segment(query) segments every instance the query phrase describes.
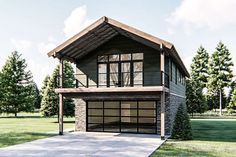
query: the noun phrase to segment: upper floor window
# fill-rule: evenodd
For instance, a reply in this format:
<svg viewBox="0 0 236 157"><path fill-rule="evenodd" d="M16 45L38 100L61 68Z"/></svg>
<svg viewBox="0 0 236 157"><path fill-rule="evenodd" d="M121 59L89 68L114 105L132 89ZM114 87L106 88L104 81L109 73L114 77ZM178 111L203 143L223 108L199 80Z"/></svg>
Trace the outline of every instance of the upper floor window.
<svg viewBox="0 0 236 157"><path fill-rule="evenodd" d="M130 53L126 54L114 54L108 55L98 56L98 86L117 87L122 87L142 85L143 83L143 53Z"/></svg>

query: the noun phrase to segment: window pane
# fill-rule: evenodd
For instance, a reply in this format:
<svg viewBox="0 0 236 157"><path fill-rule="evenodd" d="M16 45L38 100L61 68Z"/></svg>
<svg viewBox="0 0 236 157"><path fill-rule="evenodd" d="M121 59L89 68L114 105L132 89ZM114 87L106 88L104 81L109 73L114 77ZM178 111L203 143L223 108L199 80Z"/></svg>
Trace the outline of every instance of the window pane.
<svg viewBox="0 0 236 157"><path fill-rule="evenodd" d="M98 56L98 62L108 62L108 56Z"/></svg>
<svg viewBox="0 0 236 157"><path fill-rule="evenodd" d="M110 64L110 86L118 86L119 85L118 82L118 64L116 63L112 63L114 64Z"/></svg>
<svg viewBox="0 0 236 157"><path fill-rule="evenodd" d="M133 116L136 117L137 115L137 109L122 109L121 112L121 116L128 117L132 116L133 118Z"/></svg>
<svg viewBox="0 0 236 157"><path fill-rule="evenodd" d="M88 117L88 123L103 123L103 117Z"/></svg>
<svg viewBox="0 0 236 157"><path fill-rule="evenodd" d="M155 117L156 115L156 110L143 110L139 109L139 116L146 117Z"/></svg>
<svg viewBox="0 0 236 157"><path fill-rule="evenodd" d="M109 61L119 61L119 54L115 54L117 55L110 55L109 57Z"/></svg>
<svg viewBox="0 0 236 157"><path fill-rule="evenodd" d="M120 117L104 117L104 131L117 132L121 131L120 130L120 125L119 120L120 122Z"/></svg>
<svg viewBox="0 0 236 157"><path fill-rule="evenodd" d="M120 104L119 101L104 101L104 108L120 108Z"/></svg>
<svg viewBox="0 0 236 157"><path fill-rule="evenodd" d="M129 126L129 123L137 123L137 118L135 117L121 117L121 123L124 124L128 124Z"/></svg>
<svg viewBox="0 0 236 157"><path fill-rule="evenodd" d="M151 126L150 125L152 126L155 125L156 121L156 119L154 118L139 118L138 122L143 125Z"/></svg>
<svg viewBox="0 0 236 157"><path fill-rule="evenodd" d="M122 63L121 66L121 71L124 72L130 72L130 63Z"/></svg>
<svg viewBox="0 0 236 157"><path fill-rule="evenodd" d="M139 101L139 108L151 108L155 109L156 107L156 105L155 101Z"/></svg>
<svg viewBox="0 0 236 157"><path fill-rule="evenodd" d="M103 131L103 124L88 124L88 131Z"/></svg>
<svg viewBox="0 0 236 157"><path fill-rule="evenodd" d="M120 110L118 109L104 109L104 116L120 116Z"/></svg>
<svg viewBox="0 0 236 157"><path fill-rule="evenodd" d="M99 86L107 86L107 74L99 74Z"/></svg>
<svg viewBox="0 0 236 157"><path fill-rule="evenodd" d="M99 67L99 73L107 73L107 64L100 64L98 65Z"/></svg>
<svg viewBox="0 0 236 157"><path fill-rule="evenodd" d="M121 108L127 108L125 109L133 108L137 108L137 102L135 101L122 101L121 104Z"/></svg>
<svg viewBox="0 0 236 157"><path fill-rule="evenodd" d="M134 53L132 54L133 56L133 60L143 60L143 53Z"/></svg>
<svg viewBox="0 0 236 157"><path fill-rule="evenodd" d="M103 109L88 109L88 116L103 116Z"/></svg>
<svg viewBox="0 0 236 157"><path fill-rule="evenodd" d="M138 85L137 86L139 85L142 86L143 84L143 73L141 72L136 72L133 74L134 78L134 86Z"/></svg>
<svg viewBox="0 0 236 157"><path fill-rule="evenodd" d="M88 108L103 108L103 102L101 101L102 102L98 101L89 101L88 104Z"/></svg>
<svg viewBox="0 0 236 157"><path fill-rule="evenodd" d="M127 60L131 60L131 54L121 54L121 60L123 61Z"/></svg>
<svg viewBox="0 0 236 157"><path fill-rule="evenodd" d="M134 69L134 72L142 72L143 70L143 62L134 62L133 64L134 68L133 66Z"/></svg>

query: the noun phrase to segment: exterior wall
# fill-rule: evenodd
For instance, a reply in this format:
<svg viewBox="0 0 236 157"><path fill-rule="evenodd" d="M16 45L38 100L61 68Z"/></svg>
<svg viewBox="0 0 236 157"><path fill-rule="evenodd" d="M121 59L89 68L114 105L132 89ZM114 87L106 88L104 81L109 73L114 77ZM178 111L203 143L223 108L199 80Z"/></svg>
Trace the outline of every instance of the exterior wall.
<svg viewBox="0 0 236 157"><path fill-rule="evenodd" d="M86 102L84 100L80 99L76 99L74 100L75 104L75 131L79 131L84 132L86 131Z"/></svg>
<svg viewBox="0 0 236 157"><path fill-rule="evenodd" d="M149 85L160 83L160 73L153 73L155 70L155 72L160 71L160 55L159 51L156 50L123 36L119 35L120 36L115 37L109 41L92 52L85 56L77 62L77 68L76 73L79 74L86 74L90 80L90 85L93 84L97 85L97 55L112 54L135 53L144 53L143 69L144 77L144 85L148 86Z"/></svg>
<svg viewBox="0 0 236 157"><path fill-rule="evenodd" d="M170 135L172 130L175 117L178 108L181 103L185 104L186 103L185 101L185 97L180 96L173 94L169 93L171 94L167 94L170 96L166 96L166 106L165 111L166 109L165 125L165 130L167 135Z"/></svg>
<svg viewBox="0 0 236 157"><path fill-rule="evenodd" d="M170 70L169 75L170 85L169 90L170 88L170 93L172 93L180 95L184 97L185 97L185 92L186 88L185 86L185 82L180 82L179 79L181 72L176 72L179 71L178 68L174 62L171 63L170 59L169 61L169 72Z"/></svg>

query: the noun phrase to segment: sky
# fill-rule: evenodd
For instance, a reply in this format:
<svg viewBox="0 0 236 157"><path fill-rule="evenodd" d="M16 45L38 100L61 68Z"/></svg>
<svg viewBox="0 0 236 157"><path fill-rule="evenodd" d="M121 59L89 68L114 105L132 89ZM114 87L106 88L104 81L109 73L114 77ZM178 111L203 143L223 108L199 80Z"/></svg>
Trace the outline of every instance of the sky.
<svg viewBox="0 0 236 157"><path fill-rule="evenodd" d="M46 53L64 41L80 31L93 22L103 16L107 16L148 33L168 41L174 44L181 58L188 69L191 63L192 58L201 44L212 55L219 41L225 43L231 53L235 65L236 63L236 0L144 0L119 0L115 1L109 0L101 0L97 1L93 0L59 0L55 1L49 0L42 0L38 1L28 0L0 0L0 68L4 65L6 60L13 50L19 51L26 60L29 69L33 74L34 79L40 89L43 80L47 74L51 74L55 67L58 63L58 59L49 58ZM233 70L236 75L236 64Z"/></svg>

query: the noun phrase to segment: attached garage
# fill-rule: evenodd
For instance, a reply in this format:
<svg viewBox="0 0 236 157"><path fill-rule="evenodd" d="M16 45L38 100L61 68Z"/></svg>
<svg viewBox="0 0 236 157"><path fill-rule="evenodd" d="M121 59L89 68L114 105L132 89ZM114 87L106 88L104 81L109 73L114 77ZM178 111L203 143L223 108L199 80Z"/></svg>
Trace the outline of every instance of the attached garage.
<svg viewBox="0 0 236 157"><path fill-rule="evenodd" d="M144 133L157 134L157 101L87 101L87 122L86 129L87 131L106 132L115 132L136 133Z"/></svg>

